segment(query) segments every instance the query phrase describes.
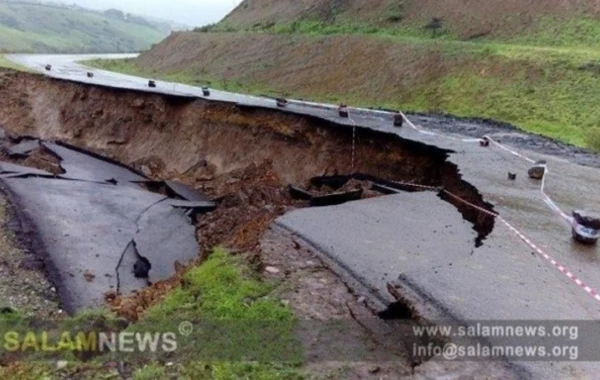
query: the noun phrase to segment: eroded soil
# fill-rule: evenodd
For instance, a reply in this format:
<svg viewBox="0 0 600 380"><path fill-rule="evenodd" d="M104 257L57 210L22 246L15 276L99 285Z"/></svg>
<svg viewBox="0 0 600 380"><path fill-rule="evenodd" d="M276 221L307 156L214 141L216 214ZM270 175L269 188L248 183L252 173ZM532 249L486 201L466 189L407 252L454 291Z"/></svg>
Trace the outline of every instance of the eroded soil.
<svg viewBox="0 0 600 380"><path fill-rule="evenodd" d="M15 211L6 199L4 193L0 197L0 314L17 312L24 316L35 316L41 318L56 318L62 316L56 289L44 274L44 262L26 247L27 232L29 228L16 215Z"/></svg>
<svg viewBox="0 0 600 380"><path fill-rule="evenodd" d="M361 342L377 351L378 336L361 325L360 318L373 317L373 311L366 307L364 298L351 292L348 287L311 253L300 248L292 237L269 230L272 221L289 210L308 206L308 201L294 200L287 189L290 183L319 194L363 188L363 198L381 195L370 190L370 182L379 180L410 182L433 186L441 186L482 207L491 209L474 187L463 181L455 166L447 161L448 152L431 146L404 140L394 135L365 130L356 142L357 159L353 170L351 163L352 131L321 119L288 114L273 110L241 108L235 105L198 100L191 101L152 94L144 94L64 82L29 74L0 73L0 123L9 134L61 141L101 154L136 168L153 180L177 180L193 187L219 202L218 209L197 219L197 234L201 247L196 264L200 264L214 245L226 246L234 253L243 253L264 272L266 278L280 283L278 294L295 312L298 317L319 320L344 319L354 321ZM176 276L129 295L106 293L106 299L116 313L131 320L140 319L148 307L160 301L166 293L180 284L186 268L178 267ZM405 361L393 362L384 365L359 365L348 370L351 378L411 373ZM456 202L457 209L479 234L477 244L481 244L494 226L494 218ZM357 173L365 175L373 180L351 180L339 189L312 186L310 179L320 176L351 175ZM56 163L42 152L37 152L29 162L19 163L49 170ZM403 358L403 352L393 352L394 358Z"/></svg>
<svg viewBox="0 0 600 380"><path fill-rule="evenodd" d="M304 207L307 203L294 201L287 190L287 185L294 184L316 192L328 190L311 188L310 179L317 176L364 174L370 178L441 186L482 207L491 208L474 188L462 180L454 164L447 162L448 151L402 139L397 136L373 131L363 131L356 141L356 161L352 170L351 159L352 135L351 130L321 119L284 113L275 110L257 109L196 99L192 100L77 84L24 73L2 72L0 76L0 123L8 133L17 136L31 136L49 140L60 140L114 159L140 170L153 179L175 179L187 184L222 202L218 210L198 220L198 237L205 251L199 255L200 260L210 247L221 244L240 251L253 251L262 233L273 219L294 207ZM479 245L494 226L494 218L456 203L457 208L479 233ZM41 153L37 161L48 161L37 166L47 168L54 163ZM364 187L364 197L376 195ZM346 188L355 187L361 183L351 182Z"/></svg>

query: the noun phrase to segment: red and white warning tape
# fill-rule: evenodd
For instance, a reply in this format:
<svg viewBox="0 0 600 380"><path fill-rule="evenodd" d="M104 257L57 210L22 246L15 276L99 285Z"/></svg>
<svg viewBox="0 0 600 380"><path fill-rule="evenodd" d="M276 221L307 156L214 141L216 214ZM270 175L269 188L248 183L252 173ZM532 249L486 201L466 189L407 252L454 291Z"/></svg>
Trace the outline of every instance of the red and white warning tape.
<svg viewBox="0 0 600 380"><path fill-rule="evenodd" d="M544 165L545 172L542 181L540 190L542 199L547 206L565 220L569 226L573 226L574 220L560 209L554 201L546 194L545 189L546 178L549 171L547 165ZM423 130L415 125L401 112L400 113L410 127L419 132L429 135L433 135L466 142L478 142L482 139L459 139L451 136ZM536 161L501 144L488 135L483 136L494 145L505 151L530 163L535 163Z"/></svg>
<svg viewBox="0 0 600 380"><path fill-rule="evenodd" d="M499 220L504 224L529 246L533 249L552 265L591 296L596 300L600 302L600 296L597 291L593 289L586 285L583 281L578 278L570 271L546 253L523 234L511 225L505 220L499 216Z"/></svg>
<svg viewBox="0 0 600 380"><path fill-rule="evenodd" d="M510 153L511 154L527 161L530 163L535 163L536 161L521 154L513 150L512 150L496 141L493 139L488 135L485 135L487 136L483 136L486 138L495 145L500 148Z"/></svg>
<svg viewBox="0 0 600 380"><path fill-rule="evenodd" d="M518 236L521 240L573 282L581 288L588 294L593 297L596 301L600 302L600 296L597 291L588 286L565 267L545 252L522 233L503 218L499 214L486 209L472 203L444 189L443 192L457 200L478 210L489 215L497 218L510 230ZM439 188L417 184L396 182L398 185L412 186L429 190L438 190Z"/></svg>
<svg viewBox="0 0 600 380"><path fill-rule="evenodd" d="M443 190L446 194L472 207L497 218L526 244L542 257L554 267L596 300L600 303L600 296L597 291L588 286L563 265L561 264L535 244L526 236L498 214L485 209L473 204L446 190ZM544 202L549 208L555 212L572 227L576 223L574 219L563 212L549 196L545 192L546 179L549 172L547 165L544 165L545 172L542 181L540 191ZM535 163L536 161L505 146L496 141L489 136L483 136L496 146L505 151L530 163ZM428 135L432 135L444 136L439 134L423 130L414 125L404 114L402 114L407 124L417 131ZM421 188L435 189L436 188L419 185L407 184L403 185L412 185ZM464 142L472 142L480 140L463 139ZM453 139L457 139L449 136L445 136Z"/></svg>

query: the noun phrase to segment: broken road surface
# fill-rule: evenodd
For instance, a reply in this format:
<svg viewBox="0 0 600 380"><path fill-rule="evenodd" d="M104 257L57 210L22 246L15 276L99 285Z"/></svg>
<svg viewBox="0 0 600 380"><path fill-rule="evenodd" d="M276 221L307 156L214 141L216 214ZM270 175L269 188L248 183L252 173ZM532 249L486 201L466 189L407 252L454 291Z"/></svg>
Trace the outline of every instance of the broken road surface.
<svg viewBox="0 0 600 380"><path fill-rule="evenodd" d="M175 272L175 262L185 265L198 256L199 248L195 235L195 229L185 212L197 206L145 190L132 182L146 179L128 169L77 151L51 143L42 143L62 159L61 163L66 173L54 178L51 174L40 170L4 162L0 162L4 184L28 220L34 225L39 247L43 247L47 269L58 289L64 309L71 313L79 310L102 306L106 292L127 293L173 276ZM137 264L147 261L151 265L142 278L133 271ZM204 201L205 210L210 208L210 202ZM106 182L112 179L116 180L116 184Z"/></svg>

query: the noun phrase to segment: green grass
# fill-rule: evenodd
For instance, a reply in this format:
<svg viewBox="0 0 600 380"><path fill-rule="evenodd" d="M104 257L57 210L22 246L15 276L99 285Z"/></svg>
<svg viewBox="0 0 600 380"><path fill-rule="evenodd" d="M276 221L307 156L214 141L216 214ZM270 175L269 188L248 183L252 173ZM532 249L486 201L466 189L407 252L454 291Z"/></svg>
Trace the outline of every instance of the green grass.
<svg viewBox="0 0 600 380"><path fill-rule="evenodd" d="M293 313L272 294L275 285L262 281L254 270L239 257L235 257L218 248L203 264L190 270L182 280L182 286L169 293L162 302L150 308L142 320L129 326L126 331L175 331L181 321L192 321L195 327L194 333L188 340L178 337L178 349L171 358L157 360L150 355L131 359L125 354L120 354L114 359L127 361L134 366L133 378L138 380L163 378L196 379L303 379L298 368L302 361L276 361L211 359L206 353L226 358L224 350L238 352L251 349L253 354L268 348L278 354L286 347L277 346L271 339L272 348L265 342L267 338L262 335L266 330L247 328L255 323L281 324L289 328L276 332L281 333L290 332L294 322ZM31 361L0 368L0 374L5 378L25 379L67 377L74 374L86 373L86 378L107 378L118 375L114 369L108 369L102 364L110 358L103 356L84 363L72 360L66 369L55 369L53 362ZM76 326L86 325L96 326L99 320L108 325L118 321L104 311L92 311L70 319L62 324L62 330L71 331ZM173 365L165 366L164 361L173 361ZM249 342L254 346L243 346ZM65 360L74 359L68 355ZM216 327L211 330L205 326Z"/></svg>
<svg viewBox="0 0 600 380"><path fill-rule="evenodd" d="M164 301L149 310L146 317L151 320L168 320L174 317L181 319L237 320L264 321L289 321L293 319L291 311L284 307L279 300L269 297L274 285L261 281L253 270L242 264L241 259L229 255L223 249L217 249L205 263L191 270L185 277L186 286L177 289L170 293Z"/></svg>
<svg viewBox="0 0 600 380"><path fill-rule="evenodd" d="M109 17L99 12L88 11L81 9L22 4L0 3L0 51L11 52L38 53L59 53L132 52L146 49L166 36L165 32L148 25L143 25L126 20Z"/></svg>

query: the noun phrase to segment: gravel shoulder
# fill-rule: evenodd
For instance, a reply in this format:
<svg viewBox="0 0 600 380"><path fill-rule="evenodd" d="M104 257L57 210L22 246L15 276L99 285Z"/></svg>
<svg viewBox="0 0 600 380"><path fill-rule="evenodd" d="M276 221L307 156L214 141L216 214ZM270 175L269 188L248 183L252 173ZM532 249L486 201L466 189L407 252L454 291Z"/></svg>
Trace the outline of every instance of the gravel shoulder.
<svg viewBox="0 0 600 380"><path fill-rule="evenodd" d="M62 314L55 288L45 275L43 262L34 256L25 246L23 239L16 238L19 230L23 231L23 226L14 215L12 208L4 195L0 195L0 304L1 312L15 311L23 315L41 318L53 317Z"/></svg>

